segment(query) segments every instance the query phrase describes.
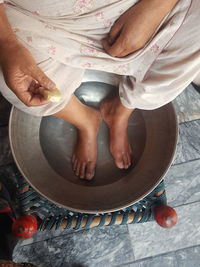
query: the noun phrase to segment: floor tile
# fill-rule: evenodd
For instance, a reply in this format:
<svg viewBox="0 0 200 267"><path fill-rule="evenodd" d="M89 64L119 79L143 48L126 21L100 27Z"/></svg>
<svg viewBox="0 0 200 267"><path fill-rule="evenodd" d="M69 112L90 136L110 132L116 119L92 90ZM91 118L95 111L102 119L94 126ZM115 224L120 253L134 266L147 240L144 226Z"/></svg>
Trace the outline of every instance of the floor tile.
<svg viewBox="0 0 200 267"><path fill-rule="evenodd" d="M9 143L8 132L8 128L6 127L0 127L0 166L8 164L14 161L13 160L13 159Z"/></svg>
<svg viewBox="0 0 200 267"><path fill-rule="evenodd" d="M174 105L177 113L178 119L180 123L183 122L199 119L200 119L200 94L194 89L192 85L189 85L183 92L183 93L178 96L173 102Z"/></svg>
<svg viewBox="0 0 200 267"><path fill-rule="evenodd" d="M180 125L179 130L179 140L178 142L177 149L173 163L173 165L176 164L198 159L200 158L200 141L199 137L200 129L200 120L195 120L197 121L191 121Z"/></svg>
<svg viewBox="0 0 200 267"><path fill-rule="evenodd" d="M165 255L160 255L155 257L151 257L144 260L137 261L127 264L119 266L120 267L156 267L177 267L177 260L175 252L170 252L172 253L163 254Z"/></svg>
<svg viewBox="0 0 200 267"><path fill-rule="evenodd" d="M37 231L36 234L35 234L30 238L22 240L24 239L22 239L18 241L18 246L21 247L28 245L30 245L34 243L45 241L46 241L52 238L52 234L51 231Z"/></svg>
<svg viewBox="0 0 200 267"><path fill-rule="evenodd" d="M31 238L23 240L19 240L19 246L22 246L31 244L36 242L45 241L56 237L60 237L64 236L64 238L67 238L67 234L68 235L72 233L76 234L76 232L80 231L84 231L82 230L76 230L70 229L72 230L64 229L61 229L57 230L53 230L37 231Z"/></svg>
<svg viewBox="0 0 200 267"><path fill-rule="evenodd" d="M133 225L128 226L132 243L134 254L136 260L157 255L174 251L180 249L192 246L200 245L200 202L195 203L189 204L176 208L179 217L178 222L176 226L170 229L166 229L162 228L155 223L157 222L149 222L141 224Z"/></svg>
<svg viewBox="0 0 200 267"><path fill-rule="evenodd" d="M13 260L16 262L27 262L35 264L40 267L50 267L51 265L50 261L49 252L47 245L47 242L43 241L44 242L40 242L25 246L21 247L16 247L15 251L14 249Z"/></svg>
<svg viewBox="0 0 200 267"><path fill-rule="evenodd" d="M178 263L178 267L199 267L200 265L200 246L196 246L196 247L187 248L176 252L177 259Z"/></svg>
<svg viewBox="0 0 200 267"><path fill-rule="evenodd" d="M109 266L109 267L118 265L133 261L134 259L133 252L127 228L127 226L114 226L112 227L94 228L89 230L85 230L74 234L69 234L65 239L65 236L55 238L49 241L49 253L50 251L52 265L56 267L74 266L101 267L105 265Z"/></svg>
<svg viewBox="0 0 200 267"><path fill-rule="evenodd" d="M194 161L185 163L177 165L171 167L169 171L165 177L165 185L167 197L168 204L174 206L183 205L181 204L191 203L196 201L200 201L200 160L196 160Z"/></svg>

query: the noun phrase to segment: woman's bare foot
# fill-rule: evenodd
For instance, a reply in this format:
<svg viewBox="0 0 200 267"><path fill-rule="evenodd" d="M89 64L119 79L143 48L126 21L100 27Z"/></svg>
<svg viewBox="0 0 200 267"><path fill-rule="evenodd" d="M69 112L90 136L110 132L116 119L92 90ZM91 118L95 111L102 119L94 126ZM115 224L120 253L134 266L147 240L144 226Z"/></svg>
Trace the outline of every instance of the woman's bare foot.
<svg viewBox="0 0 200 267"><path fill-rule="evenodd" d="M94 176L97 157L97 137L100 121L100 114L98 111L91 109L90 117L90 121L86 122L85 127L80 127L78 130L78 138L74 153L72 158L72 162L73 168L75 175L83 179L91 180Z"/></svg>
<svg viewBox="0 0 200 267"><path fill-rule="evenodd" d="M100 112L94 109L83 104L77 99L75 95L72 95L71 99L65 107L57 113L53 115L74 125L78 130L78 137L77 142L74 153L72 157L72 163L73 169L76 175L83 179L91 180L93 177L95 172L95 168L97 157L97 136L101 118Z"/></svg>
<svg viewBox="0 0 200 267"><path fill-rule="evenodd" d="M103 101L100 108L102 116L102 117L108 126L109 127L110 135L110 151L113 157L118 168L123 169L128 169L131 164L132 152L130 144L129 144L127 128L128 130L128 119L133 111L134 110L125 108L121 103L119 97L118 97Z"/></svg>

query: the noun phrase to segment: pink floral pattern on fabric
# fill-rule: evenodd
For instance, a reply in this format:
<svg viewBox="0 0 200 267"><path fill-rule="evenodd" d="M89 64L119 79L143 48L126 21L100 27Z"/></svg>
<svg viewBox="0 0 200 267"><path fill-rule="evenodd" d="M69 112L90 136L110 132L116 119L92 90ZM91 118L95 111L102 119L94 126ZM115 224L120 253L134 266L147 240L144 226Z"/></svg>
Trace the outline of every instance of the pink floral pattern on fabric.
<svg viewBox="0 0 200 267"><path fill-rule="evenodd" d="M97 56L99 52L95 49L95 48L83 45L81 45L80 50L81 54L89 56Z"/></svg>
<svg viewBox="0 0 200 267"><path fill-rule="evenodd" d="M39 11L35 10L31 12L32 14L40 16L38 15L40 15Z"/></svg>
<svg viewBox="0 0 200 267"><path fill-rule="evenodd" d="M47 52L51 55L55 55L56 51L56 47L52 45L47 48Z"/></svg>
<svg viewBox="0 0 200 267"><path fill-rule="evenodd" d="M47 29L52 30L56 30L56 27L49 24L44 24L44 27Z"/></svg>
<svg viewBox="0 0 200 267"><path fill-rule="evenodd" d="M156 54L160 51L160 47L156 44L155 44L151 47L151 51Z"/></svg>
<svg viewBox="0 0 200 267"><path fill-rule="evenodd" d="M110 19L106 19L105 21L104 19L104 26L107 27L111 27L113 23L114 22Z"/></svg>
<svg viewBox="0 0 200 267"><path fill-rule="evenodd" d="M105 16L105 13L102 11L98 11L100 12L95 13L95 17L96 21L103 22L104 27L108 27L112 26L113 22L113 20L109 19L108 20Z"/></svg>
<svg viewBox="0 0 200 267"><path fill-rule="evenodd" d="M87 62L81 65L83 66L81 67L86 68L91 68L92 66L93 65L89 62Z"/></svg>
<svg viewBox="0 0 200 267"><path fill-rule="evenodd" d="M96 48L97 44L98 44L96 40L90 39L88 37L86 41L88 45L81 44L83 45L80 46L80 50L81 54L91 56L96 56L100 53L99 52Z"/></svg>
<svg viewBox="0 0 200 267"><path fill-rule="evenodd" d="M88 11L92 10L95 4L95 1L93 0L77 0L74 5L73 9L74 13L79 14L87 13Z"/></svg>
<svg viewBox="0 0 200 267"><path fill-rule="evenodd" d="M128 68L129 70L129 65L127 64L120 64L122 65L115 66L113 70L114 70L115 73L124 75L127 74Z"/></svg>
<svg viewBox="0 0 200 267"><path fill-rule="evenodd" d="M95 13L95 18L97 21L101 21L104 20L104 12L102 11L98 11L100 12Z"/></svg>
<svg viewBox="0 0 200 267"><path fill-rule="evenodd" d="M87 38L87 44L92 46L96 46L98 42L97 41L97 40Z"/></svg>

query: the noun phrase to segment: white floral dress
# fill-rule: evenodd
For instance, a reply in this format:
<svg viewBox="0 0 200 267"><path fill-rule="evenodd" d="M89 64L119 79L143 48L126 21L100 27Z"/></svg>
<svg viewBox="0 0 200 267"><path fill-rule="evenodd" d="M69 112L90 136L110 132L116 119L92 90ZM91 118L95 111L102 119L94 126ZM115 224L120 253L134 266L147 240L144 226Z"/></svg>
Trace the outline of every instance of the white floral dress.
<svg viewBox="0 0 200 267"><path fill-rule="evenodd" d="M181 0L169 14L165 17L154 36L144 48L124 58L117 58L109 56L103 49L101 41L108 33L114 22L129 8L138 2L138 0L65 0L10 0L4 2L6 14L13 29L22 43L29 49L44 72L55 82L62 92L63 97L60 103L52 103L39 107L26 107L11 91L5 84L2 74L0 72L0 89L3 95L14 105L24 111L37 116L43 116L52 114L62 109L82 80L85 69L95 69L122 75L119 87L119 94L123 105L129 108L155 109L169 102L182 92L187 85L198 76L200 68L200 22L198 16L200 5L200 0Z"/></svg>

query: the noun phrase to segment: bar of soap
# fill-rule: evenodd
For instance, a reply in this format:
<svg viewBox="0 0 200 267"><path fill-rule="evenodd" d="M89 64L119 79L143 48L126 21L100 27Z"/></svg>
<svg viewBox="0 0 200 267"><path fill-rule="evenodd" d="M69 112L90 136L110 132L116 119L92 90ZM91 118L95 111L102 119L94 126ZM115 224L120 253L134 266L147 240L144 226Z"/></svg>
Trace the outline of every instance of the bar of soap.
<svg viewBox="0 0 200 267"><path fill-rule="evenodd" d="M57 89L51 90L45 90L47 89L40 90L40 92L43 96L46 99L51 101L52 102L59 102L61 99L61 94L60 90L56 88Z"/></svg>

